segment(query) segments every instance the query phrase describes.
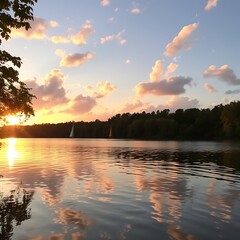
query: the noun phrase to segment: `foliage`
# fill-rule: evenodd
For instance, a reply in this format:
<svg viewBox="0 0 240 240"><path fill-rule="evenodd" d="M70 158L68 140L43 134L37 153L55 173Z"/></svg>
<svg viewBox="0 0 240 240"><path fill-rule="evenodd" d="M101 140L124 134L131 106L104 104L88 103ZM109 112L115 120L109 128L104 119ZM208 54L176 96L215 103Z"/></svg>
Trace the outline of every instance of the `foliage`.
<svg viewBox="0 0 240 240"><path fill-rule="evenodd" d="M30 204L32 200L34 192L35 191L23 189L21 185L18 185L17 188L13 189L7 194L3 191L4 192L0 191L0 239L8 240L12 239L14 228L15 227L22 224L22 222L31 218L31 211ZM0 178L4 176L0 175Z"/></svg>
<svg viewBox="0 0 240 240"><path fill-rule="evenodd" d="M27 119L31 115L35 115L32 107L32 99L34 96L30 94L30 90L25 83L20 80L18 70L22 65L21 58L13 56L9 53L3 50L0 50L0 120L4 120L6 116L11 115L18 113L18 115L25 115ZM29 21L33 19L33 11L32 7L38 0L1 0L0 3L0 46L3 40L7 41L10 37L11 31L13 29L25 28L27 31L30 27Z"/></svg>
<svg viewBox="0 0 240 240"><path fill-rule="evenodd" d="M240 102L233 102L225 106L219 105L211 109L179 109L174 112L176 113L170 113L168 109L150 113L131 113L118 114L114 116L107 121L79 122L74 122L75 130L75 137L84 138L108 138L110 129L111 126L112 130L112 138L129 139L141 139L164 140L206 140L229 139L240 139ZM30 126L8 126L2 127L0 137L30 137L53 138L64 138L69 136L72 125L72 122L65 122L67 123L51 124L42 124Z"/></svg>

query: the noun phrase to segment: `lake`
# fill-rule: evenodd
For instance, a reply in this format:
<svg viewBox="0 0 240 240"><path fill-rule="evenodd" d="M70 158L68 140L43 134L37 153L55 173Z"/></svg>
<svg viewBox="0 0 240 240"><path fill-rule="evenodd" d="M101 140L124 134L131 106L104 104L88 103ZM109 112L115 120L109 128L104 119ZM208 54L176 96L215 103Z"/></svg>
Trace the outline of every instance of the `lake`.
<svg viewBox="0 0 240 240"><path fill-rule="evenodd" d="M92 240L103 239L157 240L162 239L178 240L211 239L240 239L240 143L226 142L148 141L131 141L104 139L1 139L0 144L0 239L33 240L57 240L68 239L73 240L88 239Z"/></svg>

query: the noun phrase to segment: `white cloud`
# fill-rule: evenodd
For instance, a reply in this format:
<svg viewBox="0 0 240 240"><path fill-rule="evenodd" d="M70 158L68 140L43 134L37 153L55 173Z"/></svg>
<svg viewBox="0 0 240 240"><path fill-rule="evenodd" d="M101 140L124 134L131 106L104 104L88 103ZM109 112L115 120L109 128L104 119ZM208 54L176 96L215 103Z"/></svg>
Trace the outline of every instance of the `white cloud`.
<svg viewBox="0 0 240 240"><path fill-rule="evenodd" d="M183 49L190 49L192 44L192 43L189 39L193 31L197 29L198 25L197 23L194 23L183 27L176 37L173 40L173 41L166 46L166 49L164 53L165 56L173 56L179 51Z"/></svg>
<svg viewBox="0 0 240 240"><path fill-rule="evenodd" d="M217 6L218 0L208 0L206 7L205 5L205 10L208 11Z"/></svg>
<svg viewBox="0 0 240 240"><path fill-rule="evenodd" d="M217 69L215 65L211 65L203 74L204 77L206 78L215 77L224 82L225 82L230 85L240 85L240 80L236 75L232 69L230 69L228 65L224 65Z"/></svg>

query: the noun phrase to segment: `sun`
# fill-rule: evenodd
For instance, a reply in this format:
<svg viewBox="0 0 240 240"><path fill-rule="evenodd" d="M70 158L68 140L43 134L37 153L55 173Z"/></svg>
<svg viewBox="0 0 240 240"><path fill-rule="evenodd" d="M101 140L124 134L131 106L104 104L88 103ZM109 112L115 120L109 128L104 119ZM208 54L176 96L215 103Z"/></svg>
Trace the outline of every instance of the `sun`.
<svg viewBox="0 0 240 240"><path fill-rule="evenodd" d="M20 124L21 121L19 117L11 115L12 116L8 116L7 119L7 124L10 125L16 125Z"/></svg>

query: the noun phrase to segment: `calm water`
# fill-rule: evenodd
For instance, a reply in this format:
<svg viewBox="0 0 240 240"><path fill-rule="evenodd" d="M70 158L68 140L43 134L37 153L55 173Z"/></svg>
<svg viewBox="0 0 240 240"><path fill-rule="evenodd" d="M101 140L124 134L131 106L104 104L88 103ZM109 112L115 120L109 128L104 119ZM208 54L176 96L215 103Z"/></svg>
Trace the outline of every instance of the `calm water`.
<svg viewBox="0 0 240 240"><path fill-rule="evenodd" d="M65 139L5 139L0 141L0 239L35 240L90 239L94 240L101 239L129 239L133 240L148 239L192 240L197 239L240 239L240 143L197 142L133 141Z"/></svg>

